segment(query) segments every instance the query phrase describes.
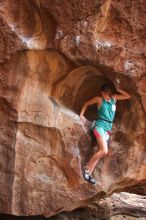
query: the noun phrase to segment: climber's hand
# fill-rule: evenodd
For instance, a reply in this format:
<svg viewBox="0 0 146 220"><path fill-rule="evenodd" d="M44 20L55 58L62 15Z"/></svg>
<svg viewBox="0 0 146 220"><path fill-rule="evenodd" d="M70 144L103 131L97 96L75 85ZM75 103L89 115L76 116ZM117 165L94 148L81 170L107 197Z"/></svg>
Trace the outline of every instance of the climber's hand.
<svg viewBox="0 0 146 220"><path fill-rule="evenodd" d="M84 116L80 116L81 121L84 123L85 123L86 119Z"/></svg>
<svg viewBox="0 0 146 220"><path fill-rule="evenodd" d="M121 86L120 81L121 80L117 79L116 80L114 83L115 87L117 91L121 89Z"/></svg>
<svg viewBox="0 0 146 220"><path fill-rule="evenodd" d="M91 127L91 122L83 116L81 118L81 122L84 126Z"/></svg>
<svg viewBox="0 0 146 220"><path fill-rule="evenodd" d="M122 87L118 84L115 86L117 91L119 91L121 88Z"/></svg>

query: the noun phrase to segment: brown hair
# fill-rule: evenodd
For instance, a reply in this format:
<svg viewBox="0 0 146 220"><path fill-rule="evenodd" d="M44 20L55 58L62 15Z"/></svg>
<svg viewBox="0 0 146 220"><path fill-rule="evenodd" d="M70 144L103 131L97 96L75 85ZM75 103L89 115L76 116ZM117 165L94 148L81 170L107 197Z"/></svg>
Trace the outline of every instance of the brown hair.
<svg viewBox="0 0 146 220"><path fill-rule="evenodd" d="M112 91L110 84L104 84L100 87L100 91L103 92L107 93L111 93Z"/></svg>

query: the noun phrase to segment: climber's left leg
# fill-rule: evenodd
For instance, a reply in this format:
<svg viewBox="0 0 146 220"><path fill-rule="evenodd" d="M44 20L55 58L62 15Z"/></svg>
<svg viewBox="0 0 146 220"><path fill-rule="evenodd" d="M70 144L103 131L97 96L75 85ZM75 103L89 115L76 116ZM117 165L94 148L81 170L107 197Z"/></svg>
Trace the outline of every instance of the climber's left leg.
<svg viewBox="0 0 146 220"><path fill-rule="evenodd" d="M95 153L91 158L86 166L86 169L88 169L90 173L91 175L95 167L101 158L105 156L106 154L107 156L108 151L108 147L106 137L104 136L99 136L101 137L96 137L97 142L100 149L100 150Z"/></svg>

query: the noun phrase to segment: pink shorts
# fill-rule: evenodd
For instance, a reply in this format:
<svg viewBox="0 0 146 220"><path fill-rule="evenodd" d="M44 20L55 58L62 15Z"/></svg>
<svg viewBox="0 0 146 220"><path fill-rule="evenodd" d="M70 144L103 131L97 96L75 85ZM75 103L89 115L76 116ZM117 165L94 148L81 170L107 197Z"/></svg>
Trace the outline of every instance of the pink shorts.
<svg viewBox="0 0 146 220"><path fill-rule="evenodd" d="M107 131L100 127L96 126L93 131L94 134L96 138L104 138L107 142L109 138L111 134L111 132L109 131Z"/></svg>

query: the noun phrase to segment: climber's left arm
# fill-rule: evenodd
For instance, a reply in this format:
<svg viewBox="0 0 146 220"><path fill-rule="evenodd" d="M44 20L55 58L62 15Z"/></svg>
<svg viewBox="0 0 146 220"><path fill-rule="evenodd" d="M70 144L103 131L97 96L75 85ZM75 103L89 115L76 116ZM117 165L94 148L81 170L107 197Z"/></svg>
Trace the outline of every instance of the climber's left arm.
<svg viewBox="0 0 146 220"><path fill-rule="evenodd" d="M122 89L118 88L116 88L117 92L121 94L116 94L112 96L117 100L124 100L132 98L131 97L131 95L129 93Z"/></svg>
<svg viewBox="0 0 146 220"><path fill-rule="evenodd" d="M116 94L112 96L117 100L121 100L130 99L131 97L131 95L127 92L122 89L117 88L117 92L121 93L120 94Z"/></svg>

